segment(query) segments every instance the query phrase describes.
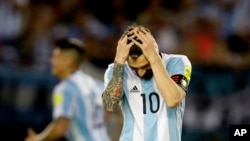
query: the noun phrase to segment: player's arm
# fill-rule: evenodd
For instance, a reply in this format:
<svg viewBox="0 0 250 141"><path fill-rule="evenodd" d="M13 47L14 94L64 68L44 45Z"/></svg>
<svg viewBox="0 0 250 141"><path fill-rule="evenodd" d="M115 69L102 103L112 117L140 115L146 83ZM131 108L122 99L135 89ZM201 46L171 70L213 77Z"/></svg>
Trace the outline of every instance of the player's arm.
<svg viewBox="0 0 250 141"><path fill-rule="evenodd" d="M118 105L123 92L123 81L124 65L128 57L130 48L135 43L131 42L128 45L127 42L128 38L127 35L123 35L118 42L115 59L114 61L113 72L112 76L105 89L102 95L103 102L104 106L107 111L114 111L114 110L117 106Z"/></svg>
<svg viewBox="0 0 250 141"><path fill-rule="evenodd" d="M66 134L69 126L70 120L67 118L61 117L51 122L41 133L37 134L31 129L28 129L28 135L25 140L26 141L52 141L57 140L61 138L65 137Z"/></svg>
<svg viewBox="0 0 250 141"><path fill-rule="evenodd" d="M66 133L67 133L70 121L68 118L64 117L61 117L57 119L52 122L46 127L44 131L39 134L38 135L38 140L41 141L47 141L52 140L50 141L54 140L61 139L59 138L65 137Z"/></svg>
<svg viewBox="0 0 250 141"><path fill-rule="evenodd" d="M117 106L119 104L120 98L122 94L123 90L123 78L124 68L124 64L119 63L115 61L114 63L113 74L111 79L105 89L102 95L103 103L106 110L110 111L114 111L114 110Z"/></svg>
<svg viewBox="0 0 250 141"><path fill-rule="evenodd" d="M155 63L151 63L151 65L156 83L158 88L160 91L162 96L166 102L169 107L175 107L179 105L179 104L183 99L186 95L186 92L184 88L179 86L176 82L172 80L165 68L160 58L160 57L153 62ZM166 88L167 86L167 90Z"/></svg>

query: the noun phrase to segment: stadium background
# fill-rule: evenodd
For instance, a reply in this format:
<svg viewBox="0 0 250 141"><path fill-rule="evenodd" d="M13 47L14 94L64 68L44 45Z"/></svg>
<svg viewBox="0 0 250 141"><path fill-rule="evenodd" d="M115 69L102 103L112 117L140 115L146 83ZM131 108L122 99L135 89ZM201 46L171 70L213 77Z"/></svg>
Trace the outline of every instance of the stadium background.
<svg viewBox="0 0 250 141"><path fill-rule="evenodd" d="M38 132L42 130L51 119L51 106L50 99L53 86L59 81L49 73L50 66L49 61L51 53L51 44L54 39L67 36L76 37L84 41L87 46L87 58L83 65L82 69L97 79L103 80L103 74L107 64L113 61L117 41L123 30L128 25L134 22L142 23L150 28L157 41L162 52L171 53L179 53L187 55L191 60L193 67L192 79L186 101L186 108L183 126L183 141L228 141L228 125L233 124L243 124L250 123L249 101L250 97L250 15L250 0L244 0L52 0L0 0L0 140L17 141L23 140L26 135L26 129L31 126ZM108 127L109 133L113 136L119 122L119 116L114 114Z"/></svg>

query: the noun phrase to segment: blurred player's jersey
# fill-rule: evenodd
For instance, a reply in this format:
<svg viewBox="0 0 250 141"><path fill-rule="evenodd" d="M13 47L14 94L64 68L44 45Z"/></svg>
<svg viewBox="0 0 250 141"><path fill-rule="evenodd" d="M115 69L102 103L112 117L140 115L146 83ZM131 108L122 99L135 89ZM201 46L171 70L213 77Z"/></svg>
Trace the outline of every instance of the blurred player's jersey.
<svg viewBox="0 0 250 141"><path fill-rule="evenodd" d="M126 63L125 65L123 91L124 91L120 105L123 113L124 120L124 124L120 138L120 141L181 141L182 124L185 105L185 98L177 107L173 108L168 107L164 101L156 85L154 78L147 80L140 79L132 69ZM161 54L163 64L165 65L167 71L170 76L178 75L182 75L187 79L187 83L189 83L191 74L191 64L187 57L183 55L173 55ZM113 64L110 64L108 68L105 73L105 86L107 86L111 78L113 71Z"/></svg>
<svg viewBox="0 0 250 141"><path fill-rule="evenodd" d="M71 120L70 127L68 131L68 137L69 141L109 141L108 135L106 129L104 125L104 119L103 115L104 110L101 97L101 93L103 88L103 83L94 79L81 71L77 71L64 81L60 82L55 88L53 95L53 118L55 119L59 117L66 117Z"/></svg>

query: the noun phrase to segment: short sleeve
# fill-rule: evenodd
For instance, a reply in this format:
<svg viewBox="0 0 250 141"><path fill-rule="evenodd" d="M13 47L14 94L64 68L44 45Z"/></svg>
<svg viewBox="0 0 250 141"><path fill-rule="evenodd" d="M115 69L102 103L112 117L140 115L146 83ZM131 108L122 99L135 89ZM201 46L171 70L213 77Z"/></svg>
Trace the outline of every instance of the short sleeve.
<svg viewBox="0 0 250 141"><path fill-rule="evenodd" d="M111 79L112 78L113 70L113 64L110 64L106 70L104 76L104 85L105 89Z"/></svg>
<svg viewBox="0 0 250 141"><path fill-rule="evenodd" d="M53 101L53 117L54 119L60 117L66 117L71 118L74 114L75 109L74 108L76 103L76 99L74 94L74 90L73 87L70 86L70 83L65 83L65 84L61 86L58 88L56 88L53 94L52 103Z"/></svg>
<svg viewBox="0 0 250 141"><path fill-rule="evenodd" d="M179 55L178 57L174 57L170 59L168 64L167 67L168 71L170 76L179 75L183 75L188 81L189 82L191 78L191 74L192 68L191 63L187 57L183 55Z"/></svg>

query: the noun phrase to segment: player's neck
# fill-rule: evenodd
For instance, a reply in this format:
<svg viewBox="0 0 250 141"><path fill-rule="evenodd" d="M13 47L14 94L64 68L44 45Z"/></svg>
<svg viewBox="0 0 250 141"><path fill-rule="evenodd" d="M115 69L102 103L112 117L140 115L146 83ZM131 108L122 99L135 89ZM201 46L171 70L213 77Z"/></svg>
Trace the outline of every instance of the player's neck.
<svg viewBox="0 0 250 141"><path fill-rule="evenodd" d="M61 80L65 80L66 79L78 70L78 68L73 68L65 70L63 74L62 74L60 78Z"/></svg>

